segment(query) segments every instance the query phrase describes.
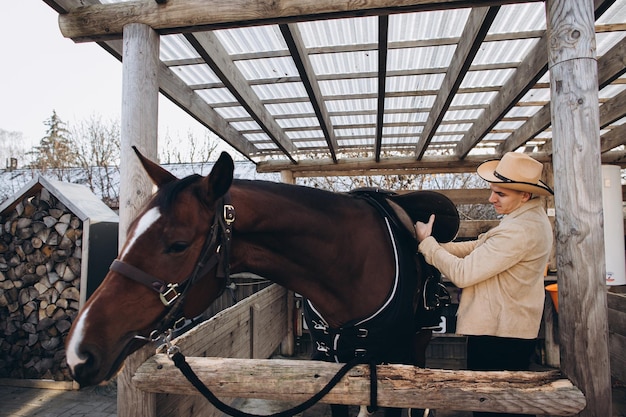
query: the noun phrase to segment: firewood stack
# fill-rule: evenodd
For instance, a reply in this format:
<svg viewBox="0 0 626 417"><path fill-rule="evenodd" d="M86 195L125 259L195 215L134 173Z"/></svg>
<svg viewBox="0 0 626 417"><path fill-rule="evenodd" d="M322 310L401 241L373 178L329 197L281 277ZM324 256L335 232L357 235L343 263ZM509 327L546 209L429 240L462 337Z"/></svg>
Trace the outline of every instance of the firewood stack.
<svg viewBox="0 0 626 417"><path fill-rule="evenodd" d="M82 222L43 187L34 197L25 198L17 204L13 210L0 219L0 378L71 380L65 362L64 340L79 308L82 247Z"/></svg>

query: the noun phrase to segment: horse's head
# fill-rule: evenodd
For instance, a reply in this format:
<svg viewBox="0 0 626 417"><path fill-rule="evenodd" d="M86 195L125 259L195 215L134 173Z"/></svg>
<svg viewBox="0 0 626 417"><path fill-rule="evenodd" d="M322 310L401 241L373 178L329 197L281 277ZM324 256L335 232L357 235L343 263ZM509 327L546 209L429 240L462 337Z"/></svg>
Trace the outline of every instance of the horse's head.
<svg viewBox="0 0 626 417"><path fill-rule="evenodd" d="M68 337L66 347L67 361L73 377L82 386L94 385L112 377L119 369L125 358L142 345L153 330L169 326L179 316L193 317L204 311L223 289L224 279L218 271L216 257L224 236L212 234L224 229L221 215L223 200L233 180L233 163L228 154L223 153L207 177L193 176L179 179L158 165L137 153L145 170L158 189L156 193L129 227L126 240L117 259L101 284L81 310L74 322ZM197 263L210 263L213 267L198 268Z"/></svg>

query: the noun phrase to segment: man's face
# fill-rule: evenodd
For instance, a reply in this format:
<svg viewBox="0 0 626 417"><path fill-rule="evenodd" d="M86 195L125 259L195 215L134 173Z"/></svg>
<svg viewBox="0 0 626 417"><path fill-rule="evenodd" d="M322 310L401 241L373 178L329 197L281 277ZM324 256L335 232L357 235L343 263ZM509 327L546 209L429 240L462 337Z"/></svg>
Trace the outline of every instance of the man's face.
<svg viewBox="0 0 626 417"><path fill-rule="evenodd" d="M492 183L490 184L491 194L488 201L493 204L495 209L498 214L508 214L518 208L524 203L530 199L531 193L508 189Z"/></svg>

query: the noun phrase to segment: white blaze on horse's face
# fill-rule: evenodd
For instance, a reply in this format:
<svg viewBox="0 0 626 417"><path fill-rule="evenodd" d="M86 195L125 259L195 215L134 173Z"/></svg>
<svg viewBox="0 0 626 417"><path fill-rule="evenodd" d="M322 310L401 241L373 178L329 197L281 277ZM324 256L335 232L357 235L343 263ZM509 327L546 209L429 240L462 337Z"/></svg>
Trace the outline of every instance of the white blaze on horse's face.
<svg viewBox="0 0 626 417"><path fill-rule="evenodd" d="M138 221L134 230L132 234L128 239L122 253L120 254L119 259L123 259L126 254L132 249L132 247L139 237L149 229L161 216L160 211L158 207L153 207L145 213Z"/></svg>
<svg viewBox="0 0 626 417"><path fill-rule="evenodd" d="M75 367L84 363L88 359L85 357L81 357L79 350L84 334L84 324L87 318L89 309L88 308L79 315L78 320L75 324L75 327L71 337L68 342L66 349L66 361L72 373L74 373Z"/></svg>
<svg viewBox="0 0 626 417"><path fill-rule="evenodd" d="M89 311L89 306L78 315L72 334L67 344L66 355L67 363L73 374L76 367L86 362L88 358L80 353L82 344L85 337L85 326ZM156 207L147 211L137 222L135 227L124 248L123 253L118 257L121 259L131 250L137 239L149 229L161 216L160 210Z"/></svg>

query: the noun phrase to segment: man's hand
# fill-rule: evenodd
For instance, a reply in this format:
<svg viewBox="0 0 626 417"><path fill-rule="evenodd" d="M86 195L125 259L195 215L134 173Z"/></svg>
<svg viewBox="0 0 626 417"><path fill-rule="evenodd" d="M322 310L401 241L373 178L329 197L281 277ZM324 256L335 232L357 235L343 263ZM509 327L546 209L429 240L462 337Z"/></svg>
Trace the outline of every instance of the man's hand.
<svg viewBox="0 0 626 417"><path fill-rule="evenodd" d="M432 230L435 218L435 214L432 214L429 219L428 223L424 223L419 221L415 223L415 229L417 238L419 242L420 242L432 235Z"/></svg>

